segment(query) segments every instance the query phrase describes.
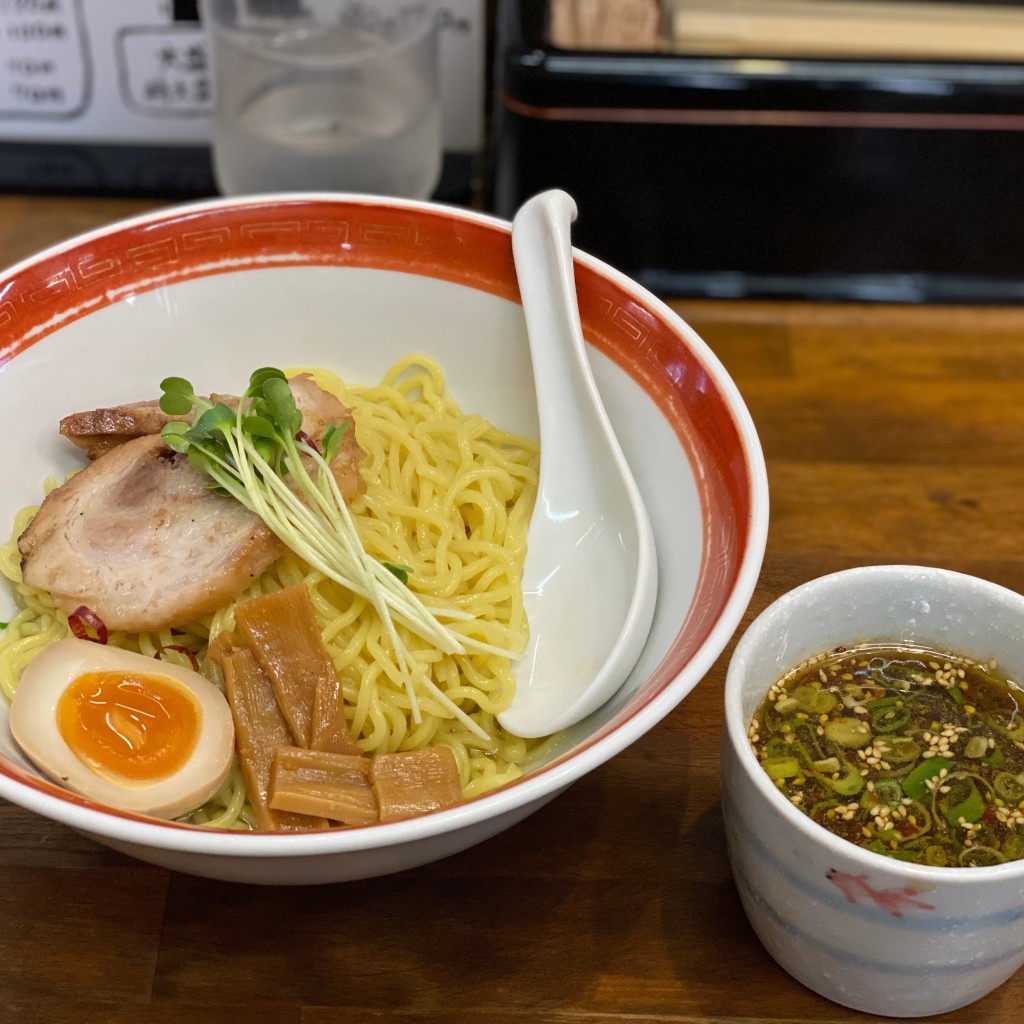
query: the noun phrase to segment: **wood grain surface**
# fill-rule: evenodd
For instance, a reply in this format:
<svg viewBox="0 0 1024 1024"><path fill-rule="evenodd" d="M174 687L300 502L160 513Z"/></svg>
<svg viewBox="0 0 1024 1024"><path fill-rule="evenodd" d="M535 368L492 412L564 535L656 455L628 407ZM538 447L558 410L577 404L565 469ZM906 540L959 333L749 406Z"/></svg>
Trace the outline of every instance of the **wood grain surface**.
<svg viewBox="0 0 1024 1024"><path fill-rule="evenodd" d="M728 869L719 803L718 762L722 684L732 643L692 695L651 733L522 824L449 860L388 878L316 888L272 889L214 882L147 867L10 805L0 805L0 1024L120 1024L190 1022L281 1024L536 1022L542 1024L662 1024L666 1022L856 1022L870 1019L825 1001L789 978L767 955L745 921ZM743 625L783 591L822 573L859 564L908 561L962 570L1020 590L1024 579L1024 310L881 307L682 301L673 303L719 355L748 402L766 452L771 490L771 526L763 574ZM0 264L5 266L73 233L152 207L136 201L0 197ZM982 1024L1019 1024L1024 997L1023 971L984 1001L934 1020Z"/></svg>

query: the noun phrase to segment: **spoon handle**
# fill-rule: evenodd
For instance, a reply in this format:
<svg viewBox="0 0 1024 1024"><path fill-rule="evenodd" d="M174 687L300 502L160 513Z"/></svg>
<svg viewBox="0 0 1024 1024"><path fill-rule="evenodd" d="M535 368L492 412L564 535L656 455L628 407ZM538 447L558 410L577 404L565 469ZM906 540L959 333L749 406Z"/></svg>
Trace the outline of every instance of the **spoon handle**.
<svg viewBox="0 0 1024 1024"><path fill-rule="evenodd" d="M577 210L571 197L557 189L535 196L520 209L513 221L512 242L534 373L541 447L538 493L529 528L523 576L523 605L530 623L529 643L514 668L516 688L512 702L498 717L502 726L520 737L539 737L566 728L592 713L618 691L639 658L652 624L657 588L657 567L652 531L643 502L597 388L585 347L576 294L570 226Z"/></svg>
<svg viewBox="0 0 1024 1024"><path fill-rule="evenodd" d="M513 222L512 242L533 363L542 446L541 469L545 501L554 501L563 489L575 488L590 475L579 470L593 461L592 439L595 428L604 435L623 471L629 472L602 402L590 366L583 337L574 277L570 227L578 212L573 198L562 190L549 190L531 198L521 209ZM589 422L569 421L564 410L575 409ZM557 430L558 444L543 445Z"/></svg>

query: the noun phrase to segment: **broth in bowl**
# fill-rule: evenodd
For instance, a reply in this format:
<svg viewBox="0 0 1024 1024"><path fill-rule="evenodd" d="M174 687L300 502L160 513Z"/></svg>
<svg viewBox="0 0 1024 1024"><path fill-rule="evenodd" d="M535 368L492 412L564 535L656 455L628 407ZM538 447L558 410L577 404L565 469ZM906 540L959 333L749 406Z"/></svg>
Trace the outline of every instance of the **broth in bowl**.
<svg viewBox="0 0 1024 1024"><path fill-rule="evenodd" d="M978 867L1024 858L1024 727L1020 708L1024 690L998 672L995 662L980 663L965 656L918 647L875 643L833 650L807 659L774 684L750 723L749 738L763 769L791 803L829 831L867 850L903 861L942 867Z"/></svg>

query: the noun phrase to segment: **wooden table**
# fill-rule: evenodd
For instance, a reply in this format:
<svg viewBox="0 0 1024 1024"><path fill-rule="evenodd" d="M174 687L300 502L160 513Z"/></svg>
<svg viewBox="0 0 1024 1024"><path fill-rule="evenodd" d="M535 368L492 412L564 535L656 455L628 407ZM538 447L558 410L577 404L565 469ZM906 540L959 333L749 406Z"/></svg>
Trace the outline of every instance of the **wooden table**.
<svg viewBox="0 0 1024 1024"><path fill-rule="evenodd" d="M476 1024L523 1021L554 1024L867 1020L814 995L789 978L765 953L744 919L726 859L717 774L722 685L731 645L693 694L649 735L519 826L447 861L388 878L319 888L267 889L202 880L139 864L13 806L0 805L0 1024L118 1024L198 1022L289 1024L396 1021L412 1024ZM822 573L860 564L908 561L966 571L1019 590L1024 584L1024 310L913 308L687 301L674 304L719 354L747 399L766 453L772 494L771 530L761 579L744 623L785 590ZM69 235L155 205L138 201L0 197L0 266ZM1024 971L987 999L938 1021L1019 1024L1024 996Z"/></svg>

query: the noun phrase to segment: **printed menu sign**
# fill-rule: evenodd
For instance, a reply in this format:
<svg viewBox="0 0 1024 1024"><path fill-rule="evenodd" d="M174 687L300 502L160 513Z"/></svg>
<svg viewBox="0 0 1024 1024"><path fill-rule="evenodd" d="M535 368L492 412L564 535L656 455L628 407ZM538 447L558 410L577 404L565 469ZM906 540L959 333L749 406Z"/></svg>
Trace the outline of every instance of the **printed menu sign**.
<svg viewBox="0 0 1024 1024"><path fill-rule="evenodd" d="M200 25L195 4L185 5L167 0L0 0L0 139L203 144L209 140L213 88L207 35Z"/></svg>
<svg viewBox="0 0 1024 1024"><path fill-rule="evenodd" d="M122 92L125 103L138 111L156 114L207 114L211 111L212 85L208 40L196 29L189 30L175 27L149 29L130 28L119 31L117 39L117 52L120 59Z"/></svg>
<svg viewBox="0 0 1024 1024"><path fill-rule="evenodd" d="M19 116L53 118L75 117L84 110L91 92L92 72L87 44L82 0L0 0L0 116Z"/></svg>

